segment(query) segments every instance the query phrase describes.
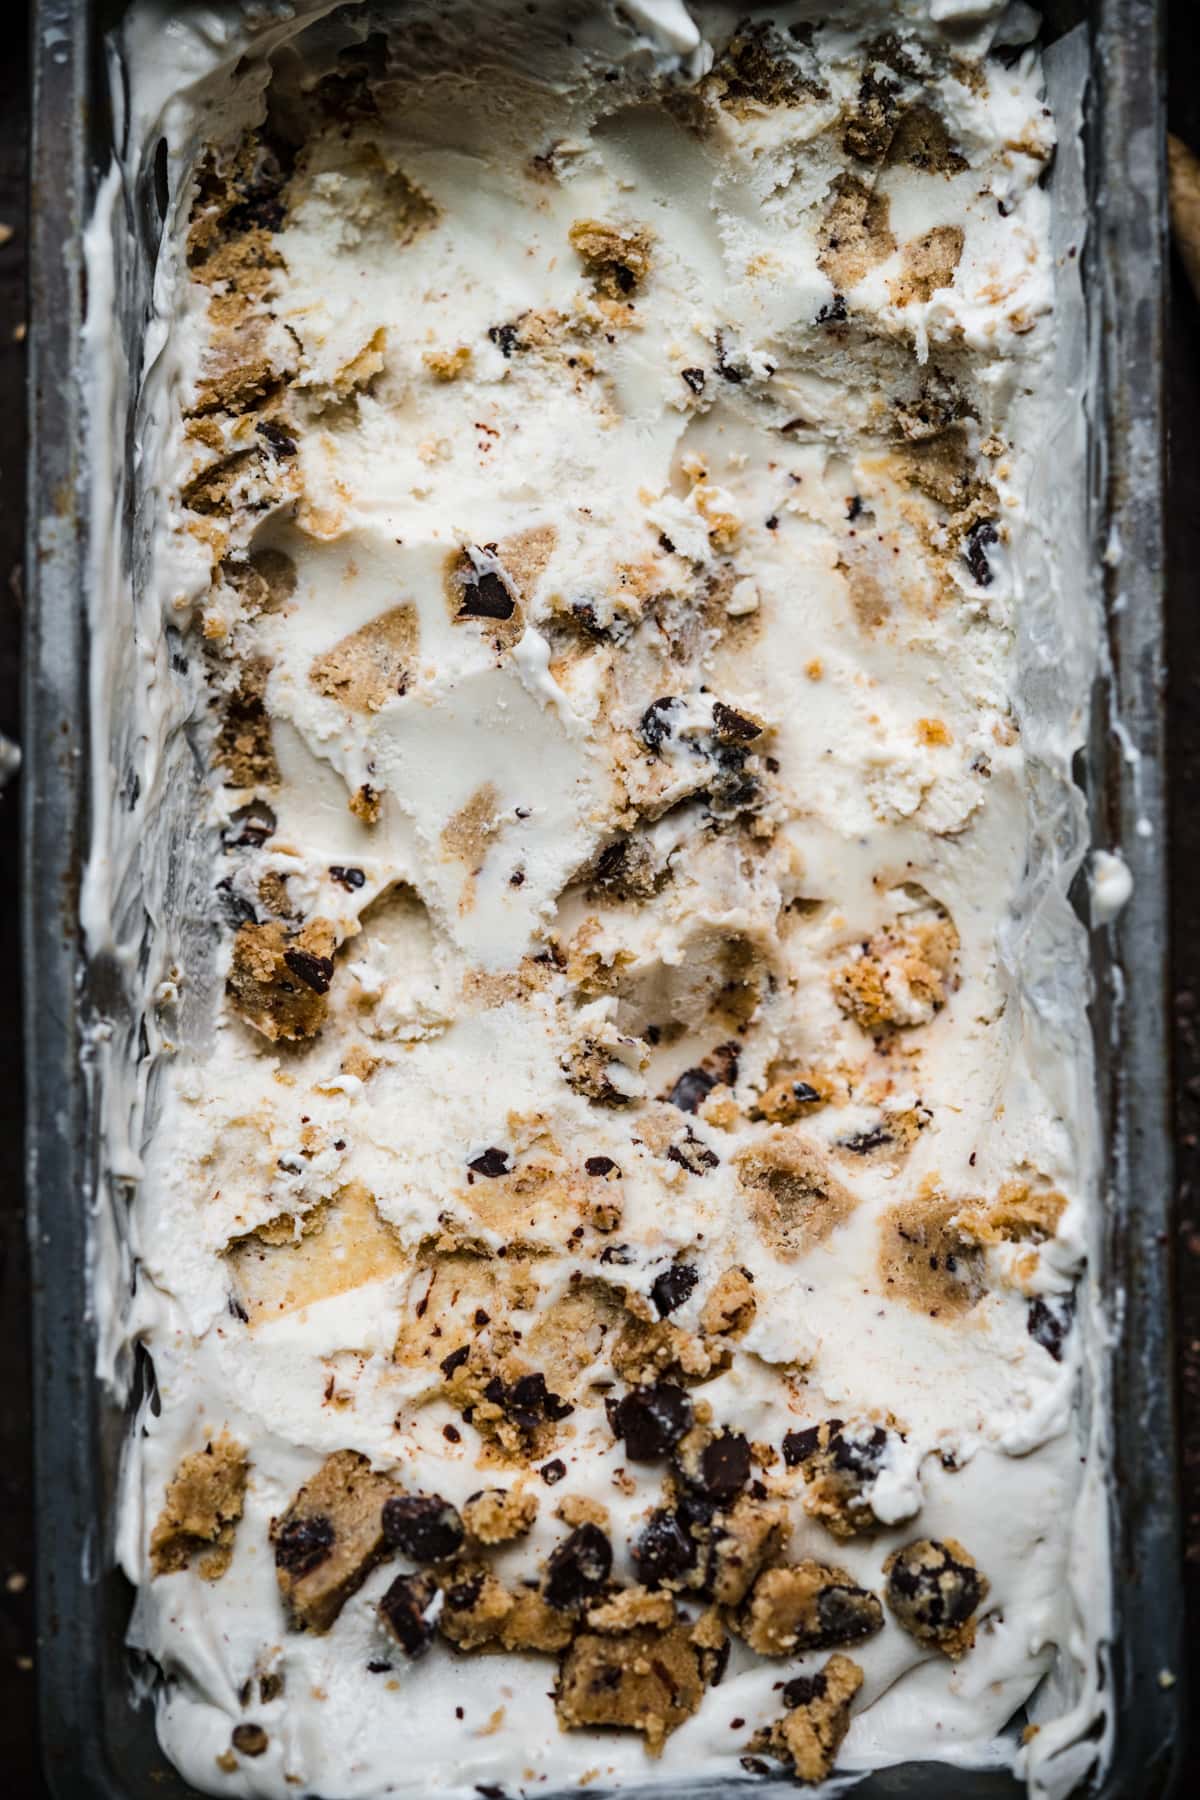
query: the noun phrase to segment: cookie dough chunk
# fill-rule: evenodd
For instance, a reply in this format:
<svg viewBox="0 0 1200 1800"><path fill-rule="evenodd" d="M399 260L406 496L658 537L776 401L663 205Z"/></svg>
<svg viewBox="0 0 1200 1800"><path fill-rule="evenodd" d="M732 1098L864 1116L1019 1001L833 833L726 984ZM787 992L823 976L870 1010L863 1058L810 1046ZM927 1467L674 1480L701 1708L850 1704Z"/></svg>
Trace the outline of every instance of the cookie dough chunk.
<svg viewBox="0 0 1200 1800"><path fill-rule="evenodd" d="M1014 1178L1002 1183L996 1200L989 1204L980 1201L965 1204L955 1221L958 1230L980 1245L998 1245L1004 1243L1040 1243L1055 1236L1067 1203L1065 1196L1047 1185L1039 1186L1021 1178Z"/></svg>
<svg viewBox="0 0 1200 1800"><path fill-rule="evenodd" d="M737 1606L743 1601L750 1587L767 1563L780 1556L785 1549L789 1533L789 1515L786 1505L774 1505L743 1495L732 1508L718 1516L714 1522L710 1549L709 1586L713 1600L722 1606Z"/></svg>
<svg viewBox="0 0 1200 1800"><path fill-rule="evenodd" d="M575 221L568 234L572 246L580 256L597 292L611 299L624 300L636 290L650 269L651 235L643 229L621 227L613 224L588 219Z"/></svg>
<svg viewBox="0 0 1200 1800"><path fill-rule="evenodd" d="M886 1428L870 1420L848 1423L834 1417L808 1429L786 1434L783 1446L785 1463L801 1468L806 1487L804 1505L807 1513L821 1522L835 1536L845 1539L874 1528L878 1523L865 1491L883 1466L891 1435Z"/></svg>
<svg viewBox="0 0 1200 1800"><path fill-rule="evenodd" d="M223 1576L231 1561L236 1527L242 1515L248 1468L246 1450L224 1431L201 1450L182 1459L166 1491L165 1502L150 1538L151 1567L155 1576L187 1569L195 1557L198 1574L213 1582Z"/></svg>
<svg viewBox="0 0 1200 1800"><path fill-rule="evenodd" d="M787 1712L751 1739L749 1750L774 1756L789 1764L796 1778L804 1784L817 1784L832 1774L839 1749L848 1729L851 1704L863 1682L863 1670L851 1659L836 1653L812 1676L797 1676L783 1686L783 1699Z"/></svg>
<svg viewBox="0 0 1200 1800"><path fill-rule="evenodd" d="M974 1308L984 1292L980 1251L959 1225L960 1201L935 1193L903 1201L883 1215L880 1226L879 1270L886 1294L933 1318L953 1319Z"/></svg>
<svg viewBox="0 0 1200 1800"><path fill-rule="evenodd" d="M885 1565L887 1583L885 1591L888 1607L906 1631L921 1643L937 1649L954 1660L973 1648L976 1632L976 1613L989 1593L989 1583L968 1551L956 1540L919 1539L892 1554Z"/></svg>
<svg viewBox="0 0 1200 1800"><path fill-rule="evenodd" d="M833 994L841 1010L871 1036L924 1026L944 1007L950 987L959 943L958 932L948 914L933 901L916 912L902 915L875 935L832 974Z"/></svg>
<svg viewBox="0 0 1200 1800"><path fill-rule="evenodd" d="M489 1546L510 1542L525 1535L530 1529L538 1513L538 1499L534 1494L512 1489L493 1488L480 1491L469 1498L462 1508L462 1519L468 1533L478 1543Z"/></svg>
<svg viewBox="0 0 1200 1800"><path fill-rule="evenodd" d="M415 608L409 604L397 605L338 642L313 662L309 677L317 690L355 712L377 712L389 701L403 695L410 681L418 647L418 620Z"/></svg>
<svg viewBox="0 0 1200 1800"><path fill-rule="evenodd" d="M659 1755L667 1737L698 1709L704 1690L699 1651L691 1641L687 1627L680 1625L663 1632L647 1626L613 1636L588 1631L576 1638L565 1658L555 1697L558 1721L563 1730L613 1727L641 1732L650 1755Z"/></svg>
<svg viewBox="0 0 1200 1800"><path fill-rule="evenodd" d="M293 934L277 921L261 924L245 923L236 934L226 992L233 1010L259 1033L272 1041L295 1041L313 1037L323 1024L334 969L333 956L337 941L334 926L327 920L315 917Z"/></svg>
<svg viewBox="0 0 1200 1800"><path fill-rule="evenodd" d="M483 1565L466 1564L457 1568L447 1576L443 1586L443 1605L438 1618L438 1626L443 1636L460 1649L467 1651L477 1650L497 1639L514 1608L514 1601L493 1573Z"/></svg>
<svg viewBox="0 0 1200 1800"><path fill-rule="evenodd" d="M389 1551L382 1518L384 1503L399 1491L388 1476L373 1471L366 1456L345 1449L329 1456L314 1476L299 1491L285 1514L273 1522L270 1535L274 1548L277 1579L289 1625L293 1630L329 1631L347 1601Z"/></svg>
<svg viewBox="0 0 1200 1800"><path fill-rule="evenodd" d="M242 789L276 785L280 777L273 747L270 717L265 706L265 693L270 667L266 659L253 659L243 668L237 687L226 701L215 747L216 760L224 767L227 786Z"/></svg>
<svg viewBox="0 0 1200 1800"><path fill-rule="evenodd" d="M404 1653L413 1658L421 1656L428 1650L434 1634L435 1603L438 1597L438 1588L432 1577L424 1572L398 1576L379 1601L378 1613L385 1627Z"/></svg>
<svg viewBox="0 0 1200 1800"><path fill-rule="evenodd" d="M795 1131L778 1128L736 1158L738 1181L762 1240L780 1257L788 1261L816 1247L849 1218L857 1203L851 1191L831 1173L818 1149Z"/></svg>
<svg viewBox="0 0 1200 1800"><path fill-rule="evenodd" d="M883 1627L883 1610L876 1595L855 1585L853 1577L844 1570L807 1560L786 1567L769 1569L760 1575L737 1619L737 1628L750 1647L762 1656L781 1656L808 1649L825 1649L858 1642L875 1634Z"/></svg>
<svg viewBox="0 0 1200 1800"><path fill-rule="evenodd" d="M952 286L965 242L963 230L958 226L942 225L905 244L902 250L902 273L899 279L890 284L891 297L896 304L904 305L912 301L927 303L938 290Z"/></svg>
<svg viewBox="0 0 1200 1800"><path fill-rule="evenodd" d="M854 287L870 270L886 260L896 248L890 222L890 202L888 196L852 175L846 174L838 178L821 227L818 243L818 265L838 292Z"/></svg>
<svg viewBox="0 0 1200 1800"><path fill-rule="evenodd" d="M512 1596L512 1606L502 1623L500 1637L504 1648L512 1651L557 1654L567 1647L573 1637L577 1623L574 1617L551 1605L536 1584L524 1584Z"/></svg>
<svg viewBox="0 0 1200 1800"><path fill-rule="evenodd" d="M754 1319L756 1311L756 1300L753 1290L753 1277L745 1268L731 1267L721 1274L703 1305L700 1316L701 1327L705 1333L715 1335L738 1336L748 1330Z"/></svg>
<svg viewBox="0 0 1200 1800"><path fill-rule="evenodd" d="M768 1085L756 1104L752 1115L777 1124L788 1124L809 1114L827 1103L830 1095L809 1069L792 1067L783 1069L776 1067L771 1070Z"/></svg>
<svg viewBox="0 0 1200 1800"><path fill-rule="evenodd" d="M674 1600L669 1594L637 1586L624 1590L590 1608L586 1615L586 1623L592 1631L616 1634L643 1627L666 1630L675 1624L677 1615Z"/></svg>

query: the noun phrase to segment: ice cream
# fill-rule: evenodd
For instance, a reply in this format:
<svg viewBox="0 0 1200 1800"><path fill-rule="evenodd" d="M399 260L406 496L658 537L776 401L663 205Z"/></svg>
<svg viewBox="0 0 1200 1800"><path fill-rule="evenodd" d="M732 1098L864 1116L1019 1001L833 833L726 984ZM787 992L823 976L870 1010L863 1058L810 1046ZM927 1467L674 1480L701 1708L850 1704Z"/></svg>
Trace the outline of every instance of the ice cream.
<svg viewBox="0 0 1200 1800"><path fill-rule="evenodd" d="M1021 619L1038 584L1037 482L1060 317L1047 176L1056 140L1022 9L913 3L740 18L723 7L488 6L201 15L163 47L155 11L130 36L134 120L165 145L140 468L139 695L152 767L128 812L193 783L167 853L122 840L176 927L152 1008L154 1087L125 1152L137 1283L119 1332L146 1345L155 1376L126 1458L121 1553L140 1590L132 1635L166 1673L158 1717L166 1752L205 1791L256 1796L517 1793L791 1770L802 1780L924 1756L996 1762L1042 1677L1082 1659L1069 1566L1087 1442L1074 1300L1095 1205L1081 935L1059 922L1071 1078L1050 1067L1032 984L1076 851L1043 852L1046 783L1068 778L1027 747ZM98 902L120 857L106 841L92 870L92 948L120 916ZM1067 1743L1091 1717L1066 1678L1043 1731ZM1078 728L1079 694L1063 676L1061 742Z"/></svg>

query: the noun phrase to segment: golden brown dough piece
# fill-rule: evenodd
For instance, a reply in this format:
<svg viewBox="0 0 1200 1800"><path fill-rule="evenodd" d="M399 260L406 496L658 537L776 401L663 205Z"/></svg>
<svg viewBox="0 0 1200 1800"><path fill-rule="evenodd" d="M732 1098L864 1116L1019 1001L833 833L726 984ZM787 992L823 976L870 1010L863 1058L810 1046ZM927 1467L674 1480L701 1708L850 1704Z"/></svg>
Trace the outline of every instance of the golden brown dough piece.
<svg viewBox="0 0 1200 1800"><path fill-rule="evenodd" d="M233 1009L253 1028L272 1041L305 1039L314 1036L324 1021L327 996L334 972L335 929L329 921L315 917L293 934L277 921L241 925L234 942L232 961L226 991Z"/></svg>
<svg viewBox="0 0 1200 1800"><path fill-rule="evenodd" d="M348 1449L330 1455L311 1479L301 1487L284 1516L272 1522L270 1536L274 1546L277 1580L290 1627L296 1630L328 1631L349 1599L388 1552L381 1519L384 1502L399 1491L388 1476L372 1471L367 1457Z"/></svg>
<svg viewBox="0 0 1200 1800"><path fill-rule="evenodd" d="M195 1557L198 1572L207 1580L214 1581L223 1576L231 1561L236 1527L242 1515L249 1464L245 1449L224 1431L201 1450L182 1459L167 1489L164 1505L150 1537L150 1553L153 1572L156 1576L186 1569Z"/></svg>
<svg viewBox="0 0 1200 1800"><path fill-rule="evenodd" d="M897 1621L919 1642L939 1650L955 1661L973 1647L976 1633L976 1613L989 1593L989 1583L968 1551L956 1540L919 1539L894 1552L884 1565L887 1575L886 1600Z"/></svg>
<svg viewBox="0 0 1200 1800"><path fill-rule="evenodd" d="M850 1706L864 1679L862 1669L851 1659L836 1653L812 1676L797 1676L784 1685L783 1696L786 1711L780 1718L751 1738L750 1749L773 1755L790 1764L797 1779L804 1784L817 1784L832 1774L838 1751L849 1727Z"/></svg>
<svg viewBox="0 0 1200 1800"><path fill-rule="evenodd" d="M704 1691L699 1654L685 1625L662 1632L646 1626L615 1635L586 1632L576 1638L565 1658L556 1694L556 1710L560 1725L567 1730L604 1726L640 1731L651 1756L660 1754L666 1738L698 1708Z"/></svg>

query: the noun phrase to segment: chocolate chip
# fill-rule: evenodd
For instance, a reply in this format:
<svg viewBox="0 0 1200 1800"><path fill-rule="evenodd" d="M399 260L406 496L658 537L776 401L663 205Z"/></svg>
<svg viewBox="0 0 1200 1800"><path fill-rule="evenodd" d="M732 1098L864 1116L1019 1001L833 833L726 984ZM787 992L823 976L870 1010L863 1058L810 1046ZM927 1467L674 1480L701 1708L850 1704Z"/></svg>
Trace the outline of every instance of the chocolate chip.
<svg viewBox="0 0 1200 1800"><path fill-rule="evenodd" d="M761 727L719 700L713 703L713 723L714 733L718 738L743 742L748 742L761 735Z"/></svg>
<svg viewBox="0 0 1200 1800"><path fill-rule="evenodd" d="M474 1607L479 1598L483 1586L484 1576L482 1572L476 1572L445 1589L445 1604L453 1611L467 1611Z"/></svg>
<svg viewBox="0 0 1200 1800"><path fill-rule="evenodd" d="M667 1158L685 1168L688 1173L702 1175L712 1168L718 1166L720 1159L714 1151L695 1136L689 1127L685 1138L669 1147L667 1153Z"/></svg>
<svg viewBox="0 0 1200 1800"><path fill-rule="evenodd" d="M589 601L578 601L571 604L571 613L580 627L588 636L601 640L609 638L609 629L599 621L593 603Z"/></svg>
<svg viewBox="0 0 1200 1800"><path fill-rule="evenodd" d="M861 498L858 494L851 496L847 504L847 520L852 522L858 519L864 510Z"/></svg>
<svg viewBox="0 0 1200 1800"><path fill-rule="evenodd" d="M722 354L722 359L718 362L717 369L718 374L725 380L733 384L740 384L746 379L745 372L734 365L726 361Z"/></svg>
<svg viewBox="0 0 1200 1800"><path fill-rule="evenodd" d="M1030 1302L1027 1311L1027 1331L1030 1336L1057 1361L1061 1361L1065 1341L1071 1329L1073 1306L1072 1297L1066 1297L1054 1304L1039 1297Z"/></svg>
<svg viewBox="0 0 1200 1800"><path fill-rule="evenodd" d="M782 1452L786 1466L795 1467L808 1460L819 1448L820 1428L815 1426L796 1431L790 1431L785 1434L782 1445Z"/></svg>
<svg viewBox="0 0 1200 1800"><path fill-rule="evenodd" d="M620 882L625 869L629 851L629 842L627 838L618 838L604 848L597 860L593 878L596 885L602 887L608 887Z"/></svg>
<svg viewBox="0 0 1200 1800"><path fill-rule="evenodd" d="M329 874L332 880L350 891L360 889L365 885L366 877L362 869L350 866L330 865Z"/></svg>
<svg viewBox="0 0 1200 1800"><path fill-rule="evenodd" d="M624 1441L628 1458L634 1462L651 1462L667 1455L692 1424L693 1412L691 1401L682 1389L671 1383L663 1382L653 1386L635 1387L619 1399L608 1403L608 1417L614 1436Z"/></svg>
<svg viewBox="0 0 1200 1800"><path fill-rule="evenodd" d="M843 323L848 317L848 311L846 301L843 294L835 292L830 303L821 306L816 316L816 323L821 324Z"/></svg>
<svg viewBox="0 0 1200 1800"><path fill-rule="evenodd" d="M398 1576L380 1600L378 1610L381 1618L401 1648L411 1657L419 1657L427 1650L434 1634L434 1624L426 1615L437 1593L436 1585L430 1576L421 1573Z"/></svg>
<svg viewBox="0 0 1200 1800"><path fill-rule="evenodd" d="M839 1147L858 1155L865 1155L875 1149L893 1142L892 1134L880 1125L861 1133L838 1140Z"/></svg>
<svg viewBox="0 0 1200 1800"><path fill-rule="evenodd" d="M244 924L254 924L258 922L257 912L252 902L232 888L231 879L227 877L217 884L216 893L221 914L226 923L234 930L238 930Z"/></svg>
<svg viewBox="0 0 1200 1800"><path fill-rule="evenodd" d="M679 703L674 697L667 696L657 699L645 710L639 722L638 730L642 740L652 752L657 752L672 732L671 715Z"/></svg>
<svg viewBox="0 0 1200 1800"><path fill-rule="evenodd" d="M589 1177L600 1178L613 1174L620 1175L621 1171L615 1161L609 1157L602 1155L586 1158L585 1165L585 1172Z"/></svg>
<svg viewBox="0 0 1200 1800"><path fill-rule="evenodd" d="M490 1178L498 1178L509 1173L508 1153L504 1149L492 1146L486 1149L478 1156L468 1161L468 1168L479 1175Z"/></svg>
<svg viewBox="0 0 1200 1800"><path fill-rule="evenodd" d="M716 1077L700 1067L684 1070L675 1082L668 1097L669 1102L685 1112L694 1113L707 1096L717 1084Z"/></svg>
<svg viewBox="0 0 1200 1800"><path fill-rule="evenodd" d="M440 1367L446 1379L450 1379L458 1368L462 1366L467 1360L469 1355L469 1345L464 1344L448 1354L440 1363Z"/></svg>
<svg viewBox="0 0 1200 1800"><path fill-rule="evenodd" d="M869 1591L850 1585L837 1584L822 1589L817 1596L817 1612L820 1630L811 1647L828 1648L855 1642L874 1634L880 1628L882 1617L879 1601Z"/></svg>
<svg viewBox="0 0 1200 1800"><path fill-rule="evenodd" d="M265 1753L269 1744L268 1734L261 1725L250 1723L240 1723L233 1728L231 1736L232 1747L242 1754L251 1757L256 1757Z"/></svg>
<svg viewBox="0 0 1200 1800"><path fill-rule="evenodd" d="M700 1462L703 1489L708 1495L722 1500L733 1498L744 1486L749 1477L750 1467L750 1453L748 1441L739 1433L726 1431L714 1438L702 1450Z"/></svg>
<svg viewBox="0 0 1200 1800"><path fill-rule="evenodd" d="M690 367L681 370L681 376L684 381L694 393L699 394L703 389L705 382L705 372L702 368Z"/></svg>
<svg viewBox="0 0 1200 1800"><path fill-rule="evenodd" d="M465 1531L461 1517L453 1505L438 1496L399 1495L384 1501L381 1519L383 1534L388 1545L419 1563L442 1562L455 1555L464 1541Z"/></svg>
<svg viewBox="0 0 1200 1800"><path fill-rule="evenodd" d="M283 427L273 421L264 420L258 422L255 428L258 434L264 439L276 456L282 459L294 456L297 450L296 440Z"/></svg>
<svg viewBox="0 0 1200 1800"><path fill-rule="evenodd" d="M963 558L978 586L987 587L993 583L994 575L986 554L988 546L999 541L999 534L993 521L985 519L976 522L967 534Z"/></svg>
<svg viewBox="0 0 1200 1800"><path fill-rule="evenodd" d="M747 1773L759 1776L766 1776L771 1773L770 1766L760 1758L748 1754L739 1758L740 1765Z"/></svg>
<svg viewBox="0 0 1200 1800"><path fill-rule="evenodd" d="M549 1486L555 1485L565 1477L567 1471L564 1463L561 1459L555 1458L543 1465L539 1472L544 1483Z"/></svg>
<svg viewBox="0 0 1200 1800"><path fill-rule="evenodd" d="M629 1266L635 1262L636 1258L634 1252L628 1244L607 1245L602 1252L599 1260L603 1264L619 1266Z"/></svg>
<svg viewBox="0 0 1200 1800"><path fill-rule="evenodd" d="M487 334L490 340L498 347L505 358L511 358L514 350L519 347L519 326L515 323L505 323L498 326L489 328Z"/></svg>
<svg viewBox="0 0 1200 1800"><path fill-rule="evenodd" d="M506 1405L516 1413L532 1414L549 1421L560 1421L573 1413L573 1406L556 1393L548 1389L544 1373L534 1372L518 1378L507 1390Z"/></svg>
<svg viewBox="0 0 1200 1800"><path fill-rule="evenodd" d="M546 1565L545 1597L549 1605L561 1610L572 1608L600 1590L608 1579L612 1569L612 1546L606 1534L594 1524L586 1521L570 1534L551 1554Z"/></svg>
<svg viewBox="0 0 1200 1800"><path fill-rule="evenodd" d="M865 1438L844 1437L838 1421L830 1421L828 1449L835 1466L858 1476L869 1477L877 1473L882 1463L888 1440L888 1433L882 1426L875 1426Z"/></svg>
<svg viewBox="0 0 1200 1800"><path fill-rule="evenodd" d="M765 519L764 523L766 529L773 531L778 529L779 519L777 514L773 513Z"/></svg>
<svg viewBox="0 0 1200 1800"><path fill-rule="evenodd" d="M315 993L322 995L328 993L334 970L332 959L314 954L306 950L294 947L284 950L284 961L288 968Z"/></svg>
<svg viewBox="0 0 1200 1800"><path fill-rule="evenodd" d="M275 1541L275 1566L298 1579L308 1573L327 1558L335 1541L335 1533L332 1521L325 1514L315 1514L286 1521L277 1531Z"/></svg>
<svg viewBox="0 0 1200 1800"><path fill-rule="evenodd" d="M498 574L493 571L484 571L464 587L457 618L484 618L506 622L515 612L515 601Z"/></svg>
<svg viewBox="0 0 1200 1800"><path fill-rule="evenodd" d="M393 1666L390 1662L378 1660L372 1660L367 1662L366 1667L368 1672L375 1674L380 1673L390 1672Z"/></svg>
<svg viewBox="0 0 1200 1800"><path fill-rule="evenodd" d="M648 1587L654 1588L669 1580L677 1579L695 1567L697 1555L696 1543L673 1512L660 1508L652 1512L644 1528L631 1546L631 1553L640 1581Z"/></svg>
<svg viewBox="0 0 1200 1800"><path fill-rule="evenodd" d="M784 1706L790 1709L809 1704L824 1696L827 1684L824 1674L820 1671L810 1676L797 1676L785 1683L781 1695Z"/></svg>
<svg viewBox="0 0 1200 1800"><path fill-rule="evenodd" d="M651 1294L660 1317L665 1317L685 1303L697 1284L699 1277L697 1269L689 1265L676 1263L658 1275L651 1286Z"/></svg>

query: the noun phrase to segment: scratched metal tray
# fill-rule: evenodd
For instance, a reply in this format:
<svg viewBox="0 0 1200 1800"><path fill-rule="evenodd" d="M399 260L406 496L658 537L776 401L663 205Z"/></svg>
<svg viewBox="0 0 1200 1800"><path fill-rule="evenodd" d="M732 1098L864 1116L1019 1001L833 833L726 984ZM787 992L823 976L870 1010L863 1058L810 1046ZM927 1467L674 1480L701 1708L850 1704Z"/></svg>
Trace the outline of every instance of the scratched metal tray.
<svg viewBox="0 0 1200 1800"><path fill-rule="evenodd" d="M24 949L28 1078L28 1207L34 1271L40 1708L46 1772L59 1800L180 1800L193 1792L159 1753L150 1702L136 1703L124 1637L132 1595L110 1555L115 1475L127 1418L97 1384L87 1288L87 1242L94 1188L95 1130L82 1070L85 981L79 931L79 884L89 838L86 584L88 461L78 370L85 299L81 235L113 134L102 38L122 12L120 0L36 0L29 351L30 493L26 566ZM1107 1669L1117 1728L1107 1772L1084 1781L1080 1795L1152 1800L1170 1790L1185 1706L1182 1690L1159 1677L1182 1666L1169 1257L1172 1168L1168 1082L1162 628L1164 109L1162 15L1153 0L1059 0L1047 7L1047 40L1086 19L1092 46L1086 132L1090 221L1085 266L1096 395L1090 457L1090 540L1106 598L1110 673L1097 688L1085 782L1097 843L1121 845L1134 877L1133 894L1114 928L1094 932L1095 1035L1112 1207L1102 1281L1124 1299L1111 1355L1109 1401L1114 1460L1109 1519L1118 1628ZM979 1800L1022 1792L1010 1775L920 1762L877 1772L853 1789L862 1799ZM705 1786L709 1796L795 1792L790 1782ZM1123 546L1118 571L1101 552L1113 542Z"/></svg>

